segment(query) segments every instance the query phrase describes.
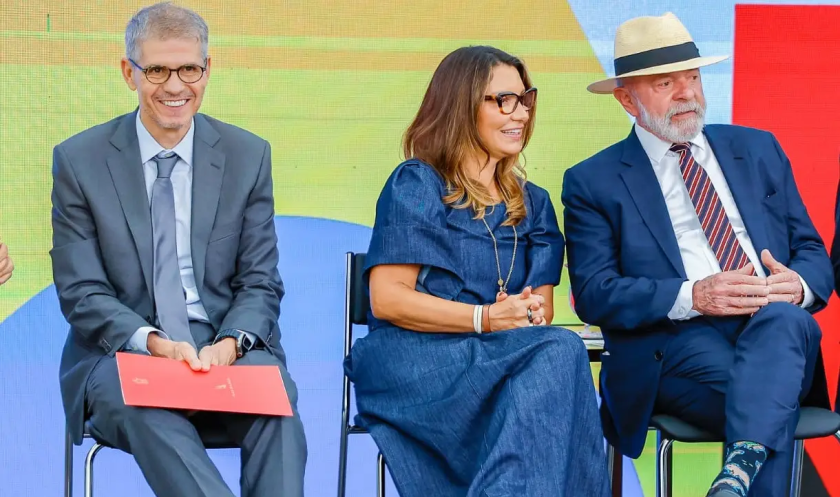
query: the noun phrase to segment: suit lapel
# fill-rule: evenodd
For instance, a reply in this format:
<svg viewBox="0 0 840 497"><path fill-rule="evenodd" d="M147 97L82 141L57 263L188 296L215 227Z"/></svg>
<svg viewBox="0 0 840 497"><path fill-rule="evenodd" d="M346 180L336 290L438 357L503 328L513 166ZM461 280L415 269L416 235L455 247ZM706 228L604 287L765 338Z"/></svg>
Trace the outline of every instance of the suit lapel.
<svg viewBox="0 0 840 497"><path fill-rule="evenodd" d="M214 147L220 137L203 115L197 114L195 118L195 132L193 164L192 205L191 234L191 246L194 274L197 288L200 295L203 288L207 247L214 222L220 197L225 164L225 155Z"/></svg>
<svg viewBox="0 0 840 497"><path fill-rule="evenodd" d="M748 160L748 156L740 145L722 133L720 128L712 126L705 129L705 135L720 166L754 248L759 257L762 250L767 247L767 238L761 212L761 193L757 191L757 187L760 183L755 180L759 177L754 165Z"/></svg>
<svg viewBox="0 0 840 497"><path fill-rule="evenodd" d="M621 161L629 167L622 172L621 176L644 222L658 243L673 267L682 278L686 276L674 230L660 186L652 167L651 163L635 133L633 130L624 142L624 150Z"/></svg>
<svg viewBox="0 0 840 497"><path fill-rule="evenodd" d="M110 141L116 149L107 159L107 165L122 209L134 241L137 251L148 292L152 296L153 253L150 208L136 130L136 111L123 117L121 122Z"/></svg>

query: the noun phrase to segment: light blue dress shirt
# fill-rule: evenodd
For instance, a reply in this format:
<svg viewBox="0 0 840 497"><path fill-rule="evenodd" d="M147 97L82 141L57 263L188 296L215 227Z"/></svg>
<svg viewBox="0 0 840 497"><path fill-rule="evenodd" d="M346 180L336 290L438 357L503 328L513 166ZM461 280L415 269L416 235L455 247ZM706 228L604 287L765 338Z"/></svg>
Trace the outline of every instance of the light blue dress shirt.
<svg viewBox="0 0 840 497"><path fill-rule="evenodd" d="M147 195L151 203L152 188L157 176L157 163L152 159L162 152L174 152L180 157L171 174L174 197L176 225L176 246L181 283L185 294L188 319L193 321L210 322L198 293L194 275L191 250L191 218L192 196L194 125L193 120L186 135L173 149L167 150L156 141L142 123L138 112L136 120L136 127ZM126 350L148 352L147 347L148 334L154 332L168 339L164 332L152 326L145 326L136 330L126 345ZM252 344L257 342L255 335L245 332Z"/></svg>

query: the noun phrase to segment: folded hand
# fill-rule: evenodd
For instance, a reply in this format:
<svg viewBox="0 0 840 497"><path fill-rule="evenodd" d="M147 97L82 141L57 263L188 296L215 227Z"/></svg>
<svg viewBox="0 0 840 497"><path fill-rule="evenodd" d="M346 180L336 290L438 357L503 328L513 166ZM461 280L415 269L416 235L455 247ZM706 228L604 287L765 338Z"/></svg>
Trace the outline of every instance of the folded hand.
<svg viewBox="0 0 840 497"><path fill-rule="evenodd" d="M543 304L545 300L542 295L532 293L532 289L529 285L519 294L511 295L501 292L497 294L496 304L490 306L491 331L545 324Z"/></svg>
<svg viewBox="0 0 840 497"><path fill-rule="evenodd" d="M799 275L794 271L775 260L769 251L765 249L761 252L762 263L770 270L771 274L767 279L767 284L770 288L768 299L769 302L788 302L797 305L801 304L804 298L804 290Z"/></svg>

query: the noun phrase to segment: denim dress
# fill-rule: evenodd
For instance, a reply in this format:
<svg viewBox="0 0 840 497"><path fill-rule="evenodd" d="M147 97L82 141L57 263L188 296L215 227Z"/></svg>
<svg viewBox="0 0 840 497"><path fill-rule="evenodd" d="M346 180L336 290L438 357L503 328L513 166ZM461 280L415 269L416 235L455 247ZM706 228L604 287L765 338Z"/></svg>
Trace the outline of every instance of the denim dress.
<svg viewBox="0 0 840 497"><path fill-rule="evenodd" d="M369 335L357 340L344 366L354 385L358 412L355 422L369 430L385 459L401 497L511 496L522 497L601 497L609 494L604 447L594 388L585 347L577 335L559 327L537 326L490 333L430 333L407 330L369 315ZM444 204L445 183L432 167L411 159L398 166L385 185L378 202L366 270L381 264L414 264L422 266L415 289L443 299L476 305L495 302L499 277L493 241L483 221L474 219L471 209L457 209ZM517 226L518 244L507 293L515 295L525 287L559 284L565 244L547 191L529 183L525 183L526 218ZM514 247L514 232L510 226L502 226L506 212L504 204L498 204L485 218L497 240L502 278L507 279Z"/></svg>

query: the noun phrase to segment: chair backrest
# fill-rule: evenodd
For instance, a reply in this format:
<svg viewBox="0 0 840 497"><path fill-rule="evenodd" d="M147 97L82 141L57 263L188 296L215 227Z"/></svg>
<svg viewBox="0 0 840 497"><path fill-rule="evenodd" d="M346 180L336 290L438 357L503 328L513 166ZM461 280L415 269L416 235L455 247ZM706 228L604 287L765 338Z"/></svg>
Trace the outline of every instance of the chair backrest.
<svg viewBox="0 0 840 497"><path fill-rule="evenodd" d="M370 308L370 303L364 280L364 272L366 253L348 253L348 260L349 318L351 323L355 325L366 325L368 312Z"/></svg>
<svg viewBox="0 0 840 497"><path fill-rule="evenodd" d="M346 253L345 310L344 357L348 356L353 340L352 333L354 325L367 325L367 313L370 308L370 304L363 277L366 253Z"/></svg>

